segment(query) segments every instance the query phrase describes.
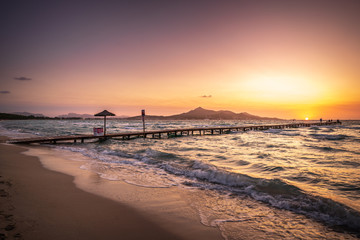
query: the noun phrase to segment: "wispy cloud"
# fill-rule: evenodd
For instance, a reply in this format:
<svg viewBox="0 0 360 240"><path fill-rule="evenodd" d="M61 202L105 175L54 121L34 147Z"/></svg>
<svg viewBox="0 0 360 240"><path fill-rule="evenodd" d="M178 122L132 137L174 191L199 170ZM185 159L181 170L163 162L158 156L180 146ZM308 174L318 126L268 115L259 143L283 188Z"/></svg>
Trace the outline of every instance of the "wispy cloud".
<svg viewBox="0 0 360 240"><path fill-rule="evenodd" d="M15 80L23 81L27 81L32 80L32 78L24 77L14 77Z"/></svg>
<svg viewBox="0 0 360 240"><path fill-rule="evenodd" d="M211 98L213 96L211 95L203 95L199 97L203 98Z"/></svg>
<svg viewBox="0 0 360 240"><path fill-rule="evenodd" d="M10 91L2 90L1 92L0 90L0 94L10 94Z"/></svg>

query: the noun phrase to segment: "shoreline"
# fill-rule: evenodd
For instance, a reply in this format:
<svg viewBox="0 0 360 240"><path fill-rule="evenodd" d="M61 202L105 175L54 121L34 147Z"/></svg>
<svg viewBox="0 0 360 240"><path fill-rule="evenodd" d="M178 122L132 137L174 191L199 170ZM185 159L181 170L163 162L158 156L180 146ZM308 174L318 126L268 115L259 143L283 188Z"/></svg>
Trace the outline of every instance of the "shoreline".
<svg viewBox="0 0 360 240"><path fill-rule="evenodd" d="M0 144L0 185L2 209L0 219L4 219L0 226L0 236L16 239L150 239L223 239L219 229L205 226L201 224L198 216L193 216L194 212L176 188L164 189L146 189L124 183L101 179L94 173L74 168L78 163L72 161L64 168L70 173L60 173L55 166L46 166L44 159L53 160L51 156L47 156L51 150L29 147L31 156L36 152L42 151L43 155L39 157L29 156L26 152L28 148L3 144ZM110 196L104 197L101 191L110 193L115 189L121 193L121 202L115 200ZM72 176L71 171L81 172L80 176ZM186 208L183 214L177 215L181 208ZM67 165L66 161L58 163ZM61 159L65 156L57 156Z"/></svg>

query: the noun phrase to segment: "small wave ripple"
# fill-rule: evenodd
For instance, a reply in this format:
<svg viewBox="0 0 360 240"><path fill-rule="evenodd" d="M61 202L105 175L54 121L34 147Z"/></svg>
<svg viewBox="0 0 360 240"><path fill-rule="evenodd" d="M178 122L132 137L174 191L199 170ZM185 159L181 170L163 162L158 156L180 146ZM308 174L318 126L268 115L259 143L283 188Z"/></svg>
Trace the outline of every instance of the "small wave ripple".
<svg viewBox="0 0 360 240"><path fill-rule="evenodd" d="M351 136L340 134L309 134L312 138L320 140L342 140L350 137Z"/></svg>

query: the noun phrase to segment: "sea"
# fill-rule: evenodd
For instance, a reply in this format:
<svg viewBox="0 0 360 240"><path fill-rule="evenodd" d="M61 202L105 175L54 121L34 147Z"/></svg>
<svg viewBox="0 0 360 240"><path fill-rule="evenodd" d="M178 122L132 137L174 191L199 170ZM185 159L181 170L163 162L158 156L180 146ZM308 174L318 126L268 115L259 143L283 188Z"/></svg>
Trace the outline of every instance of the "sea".
<svg viewBox="0 0 360 240"><path fill-rule="evenodd" d="M343 121L341 125L318 126L284 129L273 129L258 131L232 132L220 135L187 136L157 139L139 138L130 140L110 139L100 142L96 141L81 143L69 142L46 146L62 151L84 155L90 160L81 165L81 169L95 173L100 177L112 181L122 181L129 184L149 188L170 188L197 189L200 194L192 194L191 205L196 208L203 225L219 228L225 239L360 239L360 121ZM14 120L0 122L0 134L15 138L38 136L48 136L86 134L92 134L94 127L102 127L103 120ZM146 121L146 130L154 130L188 128L286 124L294 121L236 121L214 120L188 120L186 121ZM142 131L142 121L107 120L107 133L134 132Z"/></svg>

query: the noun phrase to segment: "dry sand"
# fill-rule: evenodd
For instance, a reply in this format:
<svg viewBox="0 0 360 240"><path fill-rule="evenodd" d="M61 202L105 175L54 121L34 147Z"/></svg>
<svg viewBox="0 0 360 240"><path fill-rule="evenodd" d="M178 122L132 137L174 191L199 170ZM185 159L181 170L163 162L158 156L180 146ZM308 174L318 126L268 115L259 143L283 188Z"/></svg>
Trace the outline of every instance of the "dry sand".
<svg viewBox="0 0 360 240"><path fill-rule="evenodd" d="M127 205L83 191L75 186L73 177L46 169L41 164L38 158L21 154L27 149L20 147L0 144L0 239L221 239L221 234L217 229L204 227L198 222L194 232L190 234L177 234L188 230L181 225L176 229L176 224L161 225L154 217L143 212L139 209L135 209ZM191 221L189 224L194 225Z"/></svg>

